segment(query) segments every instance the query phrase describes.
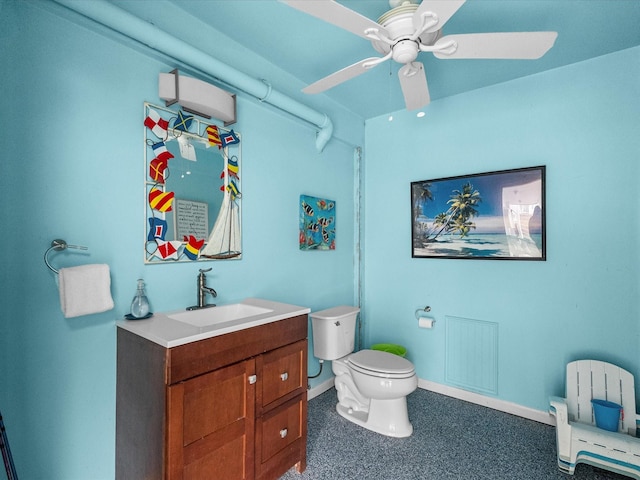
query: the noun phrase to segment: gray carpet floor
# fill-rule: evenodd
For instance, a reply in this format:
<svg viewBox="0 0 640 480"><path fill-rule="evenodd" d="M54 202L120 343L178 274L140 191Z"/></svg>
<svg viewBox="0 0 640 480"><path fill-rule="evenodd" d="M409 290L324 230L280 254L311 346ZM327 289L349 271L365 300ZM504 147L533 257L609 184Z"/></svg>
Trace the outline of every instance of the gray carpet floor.
<svg viewBox="0 0 640 480"><path fill-rule="evenodd" d="M308 402L308 438L306 471L299 474L292 468L280 480L415 480L468 479L541 480L551 479L570 480L629 480L626 476L620 475L579 463L573 477L559 471L557 467L554 427L420 389L408 396L409 416L414 428L413 436L403 439L391 438L369 431L350 422L338 415L335 409L337 401L336 392L333 388Z"/></svg>

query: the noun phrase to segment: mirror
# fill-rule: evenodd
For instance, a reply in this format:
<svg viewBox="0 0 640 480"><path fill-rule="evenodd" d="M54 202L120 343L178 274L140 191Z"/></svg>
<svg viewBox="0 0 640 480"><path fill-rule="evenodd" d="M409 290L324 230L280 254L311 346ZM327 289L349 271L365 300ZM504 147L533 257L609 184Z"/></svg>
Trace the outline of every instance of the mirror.
<svg viewBox="0 0 640 480"><path fill-rule="evenodd" d="M145 244L144 253L145 263L157 263L203 261L221 259L237 259L241 257L240 212L240 135L232 130L204 122L194 115L144 103L145 147Z"/></svg>

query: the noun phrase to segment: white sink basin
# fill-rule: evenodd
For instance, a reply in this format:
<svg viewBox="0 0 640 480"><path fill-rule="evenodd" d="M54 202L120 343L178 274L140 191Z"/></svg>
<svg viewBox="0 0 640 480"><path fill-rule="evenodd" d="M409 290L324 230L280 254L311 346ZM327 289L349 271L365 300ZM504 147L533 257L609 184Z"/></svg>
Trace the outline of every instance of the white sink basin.
<svg viewBox="0 0 640 480"><path fill-rule="evenodd" d="M243 303L231 304L177 313L166 315L172 319L184 323L198 327L203 327L246 319L254 316L261 315L273 312L273 310Z"/></svg>
<svg viewBox="0 0 640 480"><path fill-rule="evenodd" d="M209 338L259 326L300 315L306 315L310 312L310 308L287 304L256 298L246 298L241 302L197 310L189 311L182 310L155 314L150 318L142 320L122 320L117 322L118 327L154 342L166 348L171 348Z"/></svg>

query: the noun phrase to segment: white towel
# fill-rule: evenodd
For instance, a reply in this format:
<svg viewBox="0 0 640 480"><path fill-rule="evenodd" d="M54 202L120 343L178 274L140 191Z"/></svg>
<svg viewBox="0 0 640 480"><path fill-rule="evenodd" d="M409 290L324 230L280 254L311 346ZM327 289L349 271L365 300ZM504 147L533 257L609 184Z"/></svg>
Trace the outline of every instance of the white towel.
<svg viewBox="0 0 640 480"><path fill-rule="evenodd" d="M104 312L113 309L114 305L110 290L111 285L109 266L104 263L59 269L59 289L61 309L66 319L84 315Z"/></svg>

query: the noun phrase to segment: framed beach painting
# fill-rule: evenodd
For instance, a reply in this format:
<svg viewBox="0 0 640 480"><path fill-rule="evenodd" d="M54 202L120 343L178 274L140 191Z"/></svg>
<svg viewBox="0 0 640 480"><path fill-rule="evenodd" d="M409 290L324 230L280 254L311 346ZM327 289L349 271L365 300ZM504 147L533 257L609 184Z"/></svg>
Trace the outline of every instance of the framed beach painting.
<svg viewBox="0 0 640 480"><path fill-rule="evenodd" d="M528 260L546 261L545 204L545 166L524 168L411 182L412 258L421 258Z"/></svg>

